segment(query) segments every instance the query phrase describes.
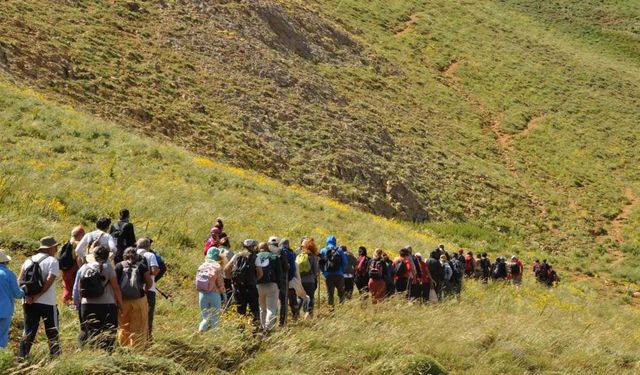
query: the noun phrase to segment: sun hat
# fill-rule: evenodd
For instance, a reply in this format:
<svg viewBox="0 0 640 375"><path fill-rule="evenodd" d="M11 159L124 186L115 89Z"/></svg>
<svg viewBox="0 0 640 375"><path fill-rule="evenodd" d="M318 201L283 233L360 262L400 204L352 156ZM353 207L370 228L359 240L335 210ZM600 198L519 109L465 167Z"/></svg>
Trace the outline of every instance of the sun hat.
<svg viewBox="0 0 640 375"><path fill-rule="evenodd" d="M277 236L271 236L268 241L269 244L272 245L278 246L279 241Z"/></svg>
<svg viewBox="0 0 640 375"><path fill-rule="evenodd" d="M59 246L59 243L52 236L48 236L41 239L40 240L40 246L37 250L44 250L52 248L56 246Z"/></svg>
<svg viewBox="0 0 640 375"><path fill-rule="evenodd" d="M0 249L0 263L6 263L10 261L11 259L11 257L7 255L5 250L4 249Z"/></svg>

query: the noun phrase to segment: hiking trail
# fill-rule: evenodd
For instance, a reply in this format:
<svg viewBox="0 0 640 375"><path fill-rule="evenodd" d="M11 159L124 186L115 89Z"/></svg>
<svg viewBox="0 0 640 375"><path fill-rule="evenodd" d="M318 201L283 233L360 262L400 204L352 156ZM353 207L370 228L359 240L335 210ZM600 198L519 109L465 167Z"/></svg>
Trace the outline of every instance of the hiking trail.
<svg viewBox="0 0 640 375"><path fill-rule="evenodd" d="M417 23L418 19L422 13L423 12L417 12L412 14L411 13L409 20L405 22L405 27L394 35L395 37L399 37L404 35L411 31L416 23Z"/></svg>
<svg viewBox="0 0 640 375"><path fill-rule="evenodd" d="M527 124L526 128L520 133L520 136L524 137L528 137L531 131L535 128L539 121L543 119L547 114L543 112L538 115L531 118Z"/></svg>
<svg viewBox="0 0 640 375"><path fill-rule="evenodd" d="M454 60L442 71L442 74L447 80L452 88L464 99L479 111L483 119L482 126L489 129L492 133L500 151L503 163L523 190L529 199L531 206L538 209L541 217L549 230L557 234L560 232L553 224L549 217L548 212L542 200L533 193L518 171L517 163L513 156L512 136L502 131L503 113L494 114L477 98L466 90L460 83L460 78L456 75L456 71L464 61ZM535 126L535 122L530 121L526 128ZM536 118L538 121L541 117Z"/></svg>
<svg viewBox="0 0 640 375"><path fill-rule="evenodd" d="M612 220L610 233L613 239L619 244L624 243L624 236L622 230L623 225L625 224L631 214L639 203L639 199L638 198L630 187L625 187L623 190L624 194L630 203L624 206L619 214Z"/></svg>

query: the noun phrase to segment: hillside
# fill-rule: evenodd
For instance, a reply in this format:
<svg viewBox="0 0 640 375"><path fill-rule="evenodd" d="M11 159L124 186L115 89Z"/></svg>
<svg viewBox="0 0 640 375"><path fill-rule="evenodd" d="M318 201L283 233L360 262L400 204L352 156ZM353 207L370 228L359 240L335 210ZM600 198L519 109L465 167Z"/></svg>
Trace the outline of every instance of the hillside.
<svg viewBox="0 0 640 375"><path fill-rule="evenodd" d="M640 158L637 152L640 111L638 44L639 9L635 2L553 0L543 3L521 0L454 2L438 0L386 1L321 0L309 1L137 1L85 2L8 0L0 10L0 66L15 83L35 87L57 101L72 104L162 141L167 140L206 157L262 172L287 184L297 184L383 216L423 222L428 228L461 241L487 242L481 237L501 238L512 251L543 251L579 259L577 269L593 274L626 253L630 268L616 271L623 278L636 281L639 245L637 199L640 194ZM587 260L586 255L599 255L598 261Z"/></svg>
<svg viewBox="0 0 640 375"><path fill-rule="evenodd" d="M15 269L39 237L52 233L61 239L78 221L87 224L98 215L113 214L125 204L132 211L140 235L151 234L171 270L160 286L173 296L173 301L159 300L155 344L142 354L119 349L112 355L94 351L74 352L77 329L77 313L61 309L63 358L49 362L44 337L39 337L31 361L21 365L14 362L12 352L0 351L0 372L16 374L116 374L122 373L211 374L229 373L264 374L384 374L431 373L425 369L437 365L452 373L496 374L547 373L593 374L598 373L633 374L640 370L637 304L625 293L618 293L599 282L567 277L560 287L551 290L537 286L528 276L522 289L468 282L462 300L424 307L397 300L380 306L364 308L355 300L329 314L324 300L319 304L319 319L291 325L262 341L240 329L242 322L233 313L223 316L221 330L202 336L194 333L199 314L191 276L200 259L200 242L216 216L224 217L235 247L245 237L265 238L273 233L295 239L307 233L320 238L331 232L348 245L382 246L390 251L409 243L424 252L436 245L436 239L414 227L363 213L336 202L320 198L297 187L287 187L260 174L216 163L166 143L142 138L112 124L47 101L35 92L20 90L0 80L0 132L3 151L0 160L0 245L9 248L17 260L10 265ZM17 314L12 331L12 346L18 337L23 318Z"/></svg>

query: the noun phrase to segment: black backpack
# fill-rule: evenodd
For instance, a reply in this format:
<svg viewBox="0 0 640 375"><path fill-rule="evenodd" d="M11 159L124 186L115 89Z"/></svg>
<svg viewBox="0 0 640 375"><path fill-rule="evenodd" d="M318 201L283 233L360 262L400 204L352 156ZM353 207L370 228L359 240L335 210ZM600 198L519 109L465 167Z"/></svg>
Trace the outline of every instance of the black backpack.
<svg viewBox="0 0 640 375"><path fill-rule="evenodd" d="M510 267L511 273L513 275L519 275L520 273L520 268L518 264L516 263L512 263Z"/></svg>
<svg viewBox="0 0 640 375"><path fill-rule="evenodd" d="M395 265L395 275L398 277L402 278L406 278L407 268L404 259L401 258L399 262Z"/></svg>
<svg viewBox="0 0 640 375"><path fill-rule="evenodd" d="M258 282L259 284L263 284L272 282L278 284L280 287L282 271L280 272L282 267L281 262L282 257L269 253L269 265L265 267L262 267L263 274L262 278Z"/></svg>
<svg viewBox="0 0 640 375"><path fill-rule="evenodd" d="M326 250L325 257L325 272L337 272L340 270L341 260L342 262L341 256L337 248L330 248Z"/></svg>
<svg viewBox="0 0 640 375"><path fill-rule="evenodd" d="M372 279L378 280L383 278L383 264L381 260L372 260L369 267L368 276Z"/></svg>
<svg viewBox="0 0 640 375"><path fill-rule="evenodd" d="M68 270L74 267L75 264L77 264L76 260L74 257L73 244L69 241L63 245L60 251L56 257L59 263L60 270Z"/></svg>
<svg viewBox="0 0 640 375"><path fill-rule="evenodd" d="M38 261L34 261L33 256L31 259L31 263L22 273L19 281L19 285L25 289L25 296L33 296L39 293L43 290L44 284L44 280L40 263L44 260L50 256L47 255Z"/></svg>
<svg viewBox="0 0 640 375"><path fill-rule="evenodd" d="M98 269L97 269L91 265L87 267L80 278L80 293L81 297L86 298L97 298L103 295L105 290L104 278L102 275L103 266L102 263L98 263Z"/></svg>
<svg viewBox="0 0 640 375"><path fill-rule="evenodd" d="M253 268L251 265L251 258L254 258L249 255L238 255L237 257L231 273L233 283L239 286L244 286L249 284L250 276L250 272L252 272Z"/></svg>

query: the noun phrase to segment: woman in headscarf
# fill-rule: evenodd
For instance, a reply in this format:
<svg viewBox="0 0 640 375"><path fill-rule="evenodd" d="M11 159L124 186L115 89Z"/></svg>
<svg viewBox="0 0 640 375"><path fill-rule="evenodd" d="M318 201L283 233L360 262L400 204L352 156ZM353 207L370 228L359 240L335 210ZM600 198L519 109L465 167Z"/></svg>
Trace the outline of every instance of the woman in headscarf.
<svg viewBox="0 0 640 375"><path fill-rule="evenodd" d="M219 263L220 257L220 251L215 247L211 247L207 252L204 262L198 269L196 276L196 286L199 296L199 303L202 314L202 319L199 325L199 332L201 333L211 328L216 327L223 300L226 302L227 298L222 275L222 268Z"/></svg>

